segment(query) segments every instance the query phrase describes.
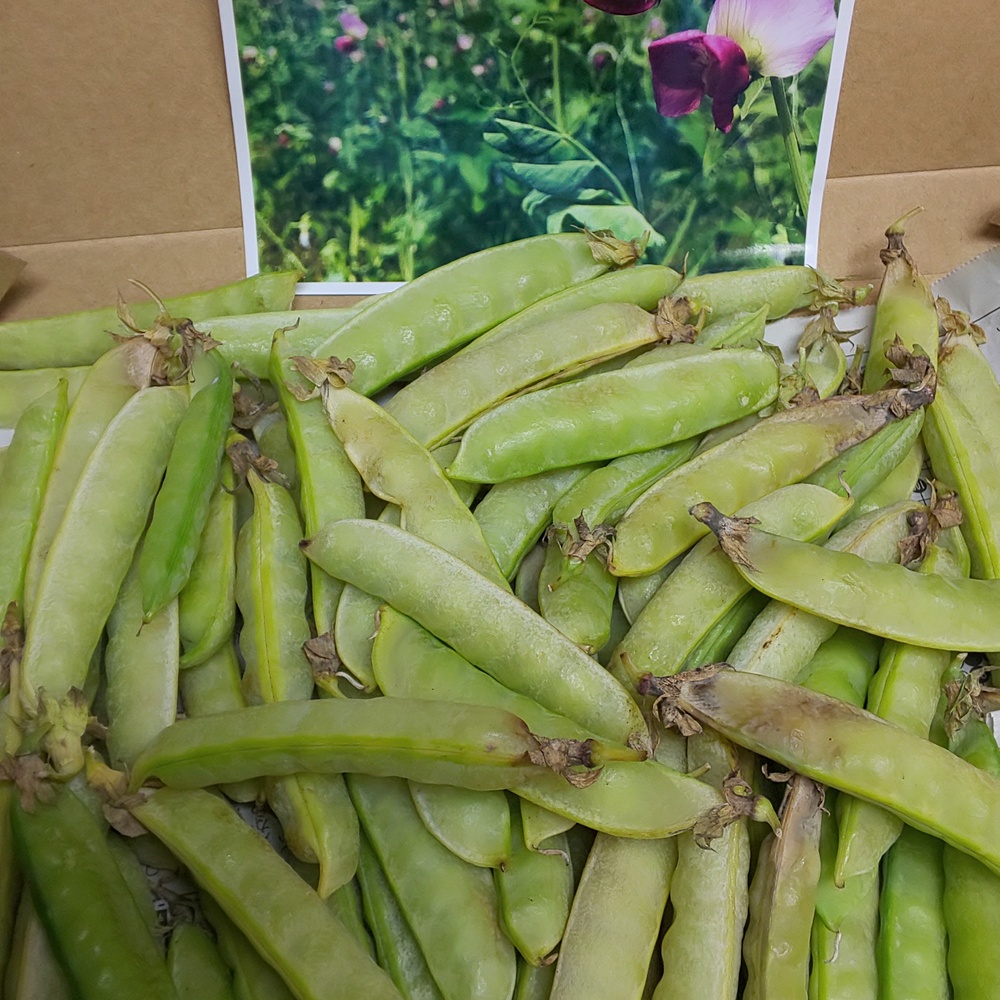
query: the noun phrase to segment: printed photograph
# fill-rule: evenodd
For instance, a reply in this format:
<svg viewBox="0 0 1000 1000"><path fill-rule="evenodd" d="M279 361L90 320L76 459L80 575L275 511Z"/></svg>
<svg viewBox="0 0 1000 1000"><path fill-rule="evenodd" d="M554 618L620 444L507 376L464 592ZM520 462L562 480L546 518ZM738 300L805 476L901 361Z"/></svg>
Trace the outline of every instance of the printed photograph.
<svg viewBox="0 0 1000 1000"><path fill-rule="evenodd" d="M405 281L471 252L527 236L581 228L609 229L622 239L648 238L646 260L699 271L802 261L809 198L837 18L833 0L451 0L233 0L249 142L261 270L300 268L309 282Z"/></svg>

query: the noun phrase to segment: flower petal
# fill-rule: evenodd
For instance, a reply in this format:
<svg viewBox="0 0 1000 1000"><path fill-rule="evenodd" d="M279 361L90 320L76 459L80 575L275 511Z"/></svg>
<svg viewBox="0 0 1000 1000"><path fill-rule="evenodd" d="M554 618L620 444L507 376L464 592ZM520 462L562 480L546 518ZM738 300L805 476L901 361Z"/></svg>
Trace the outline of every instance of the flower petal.
<svg viewBox="0 0 1000 1000"><path fill-rule="evenodd" d="M752 70L762 75L783 77L792 76L804 69L823 45L833 37L837 26L833 0L716 0L708 20L707 30L710 34L725 35L737 42L746 54Z"/></svg>
<svg viewBox="0 0 1000 1000"><path fill-rule="evenodd" d="M658 4L661 0L584 0L588 5L614 15L634 15L648 11Z"/></svg>

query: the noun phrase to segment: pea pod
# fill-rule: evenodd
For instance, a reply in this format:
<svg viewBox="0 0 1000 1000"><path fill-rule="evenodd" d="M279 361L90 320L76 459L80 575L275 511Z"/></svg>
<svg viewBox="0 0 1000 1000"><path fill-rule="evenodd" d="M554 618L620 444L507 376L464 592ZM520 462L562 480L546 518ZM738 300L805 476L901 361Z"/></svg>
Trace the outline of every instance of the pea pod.
<svg viewBox="0 0 1000 1000"><path fill-rule="evenodd" d="M207 792L161 789L131 808L134 816L176 855L202 889L208 893L265 958L278 971L298 1000L327 1000L332 996L361 996L375 1000L399 1000L399 994L391 982L309 886L291 869L259 834L243 821L223 800Z"/></svg>
<svg viewBox="0 0 1000 1000"><path fill-rule="evenodd" d="M749 346L764 339L766 328L766 321L771 307L765 303L753 311L731 313L712 320L697 334L696 343L702 346L713 348L728 346Z"/></svg>
<svg viewBox="0 0 1000 1000"><path fill-rule="evenodd" d="M849 703L863 708L867 690L878 665L879 655L882 644L878 638L854 630L841 627L837 629L831 637L822 643L808 664L798 675L795 682L811 689Z"/></svg>
<svg viewBox="0 0 1000 1000"><path fill-rule="evenodd" d="M596 262L584 234L558 234L530 238L479 252L436 269L381 297L345 324L314 351L315 357L335 356L353 359L355 366L354 389L369 396L406 373L439 356L462 345L537 301L604 272L609 266Z"/></svg>
<svg viewBox="0 0 1000 1000"><path fill-rule="evenodd" d="M13 804L12 819L15 846L39 916L47 930L54 949L76 993L87 999L139 996L177 1000L163 956L152 941L105 841L104 830L68 787L62 787L51 802L36 801L33 812L27 812L18 800Z"/></svg>
<svg viewBox="0 0 1000 1000"><path fill-rule="evenodd" d="M555 973L555 964L535 966L519 958L517 969L517 979L514 994L512 1000L549 1000Z"/></svg>
<svg viewBox="0 0 1000 1000"><path fill-rule="evenodd" d="M225 966L213 941L206 931L198 924L186 923L178 926L172 931L167 954L168 967L180 1000L234 1000L229 969Z"/></svg>
<svg viewBox="0 0 1000 1000"><path fill-rule="evenodd" d="M83 367L33 369L22 371L0 371L0 428L14 428L26 410L42 396L52 393L61 381L66 381L68 401L72 403L89 370L89 366Z"/></svg>
<svg viewBox="0 0 1000 1000"><path fill-rule="evenodd" d="M508 864L511 852L511 819L506 797L500 790L485 791L411 781L409 785L412 798L422 821L430 833L459 858L478 867L501 869Z"/></svg>
<svg viewBox="0 0 1000 1000"><path fill-rule="evenodd" d="M918 440L898 465L888 473L882 481L860 497L847 520L858 518L881 508L890 507L898 503L912 498L924 470L926 455L923 447Z"/></svg>
<svg viewBox="0 0 1000 1000"><path fill-rule="evenodd" d="M17 920L8 943L11 951L11 961L6 967L3 979L3 995L10 1000L72 1000L73 995L67 978L54 954L45 928L38 917L29 891L25 888L18 907Z"/></svg>

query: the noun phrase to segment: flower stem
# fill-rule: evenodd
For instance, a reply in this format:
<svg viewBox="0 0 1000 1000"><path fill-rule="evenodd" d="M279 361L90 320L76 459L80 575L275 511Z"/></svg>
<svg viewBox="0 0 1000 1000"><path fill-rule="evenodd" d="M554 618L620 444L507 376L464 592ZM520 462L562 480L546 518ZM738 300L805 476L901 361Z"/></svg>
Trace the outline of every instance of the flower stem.
<svg viewBox="0 0 1000 1000"><path fill-rule="evenodd" d="M782 79L771 76L769 80L782 133L797 198L803 219L807 219L809 203L809 184L805 175L795 127Z"/></svg>

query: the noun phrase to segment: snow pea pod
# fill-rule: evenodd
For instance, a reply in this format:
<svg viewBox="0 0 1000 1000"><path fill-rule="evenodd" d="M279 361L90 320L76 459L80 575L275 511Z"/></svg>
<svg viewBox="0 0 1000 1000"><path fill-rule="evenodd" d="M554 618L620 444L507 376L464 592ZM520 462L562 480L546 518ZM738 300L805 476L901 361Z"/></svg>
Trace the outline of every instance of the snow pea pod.
<svg viewBox="0 0 1000 1000"><path fill-rule="evenodd" d="M660 362L631 366L534 391L499 404L475 420L465 431L459 453L447 472L451 477L473 481L496 482L538 473L555 467L614 458L659 447L687 439L761 409L778 397L777 369L770 355L754 349L737 348L697 353L666 351Z"/></svg>
<svg viewBox="0 0 1000 1000"><path fill-rule="evenodd" d="M186 923L175 927L171 934L167 955L168 969L180 1000L234 1000L231 981L231 973L224 963L213 940L199 924Z"/></svg>
<svg viewBox="0 0 1000 1000"><path fill-rule="evenodd" d="M186 402L183 390L157 386L135 394L110 424L89 457L45 561L29 626L21 668L20 704L28 719L36 719L40 696L46 700L42 721L53 723L44 739L57 770L76 769L81 765L79 739L86 714L86 706L70 705L73 689L84 690L90 661L136 550Z"/></svg>
<svg viewBox="0 0 1000 1000"><path fill-rule="evenodd" d="M630 626L634 625L642 611L666 580L685 558L685 552L656 571L641 576L620 578L617 593L618 601Z"/></svg>
<svg viewBox="0 0 1000 1000"><path fill-rule="evenodd" d="M858 631L841 627L837 629L831 637L822 643L808 664L798 675L795 682L811 689L860 707L864 706L866 692L877 667L882 643L878 638Z"/></svg>
<svg viewBox="0 0 1000 1000"><path fill-rule="evenodd" d="M112 342L107 331L118 326L118 311L112 307L65 315L0 323L0 369L28 369L92 364L110 348ZM164 300L163 305L171 315L196 320L212 316L289 308L299 276L291 271L257 275L225 286ZM154 301L129 304L129 311L140 328L152 327L159 307Z"/></svg>
<svg viewBox="0 0 1000 1000"><path fill-rule="evenodd" d="M409 786L414 804L427 830L455 855L470 864L485 868L502 869L508 864L511 852L511 817L506 797L501 790L476 790L444 785L410 781Z"/></svg>
<svg viewBox="0 0 1000 1000"><path fill-rule="evenodd" d="M667 680L671 697L660 702L661 711L669 711L668 702L679 711L729 737L733 741L831 787L882 806L908 823L983 861L991 870L1000 872L1000 781L930 742L848 704L772 678L714 665Z"/></svg>
<svg viewBox="0 0 1000 1000"><path fill-rule="evenodd" d="M771 597L816 616L902 642L935 649L989 652L1000 647L1000 624L994 612L1000 597L1000 581L947 578L938 574L921 574L900 565L872 562L853 553L782 538L741 522L725 518L708 505L700 508L700 515L713 522L724 549L747 581ZM908 609L905 617L899 614L900 607Z"/></svg>
<svg viewBox="0 0 1000 1000"><path fill-rule="evenodd" d="M638 267L605 274L548 297L519 312L481 336L476 342L427 371L399 392L388 405L391 413L424 444L447 438L498 399L571 366L573 355L542 331L571 330L564 318L598 306L614 314L613 305L633 306L648 312L655 309L658 301L676 285L680 277L665 267ZM619 350L598 344L589 351L596 362L600 357L629 351L628 345ZM504 380L499 392L489 384L499 376ZM536 361L527 360L540 350L546 356Z"/></svg>
<svg viewBox="0 0 1000 1000"><path fill-rule="evenodd" d="M374 962L317 895L225 801L205 791L180 791L161 789L131 808L135 817L182 861L201 888L207 892L281 976L298 1000L327 1000L332 996L361 996L375 1000L399 1000L400 995L388 977Z"/></svg>
<svg viewBox="0 0 1000 1000"><path fill-rule="evenodd" d="M555 964L540 966L534 966L522 959L518 959L517 978L514 994L512 1000L549 1000L555 973Z"/></svg>
<svg viewBox="0 0 1000 1000"><path fill-rule="evenodd" d="M466 343L539 300L605 272L609 265L597 263L583 233L538 236L481 251L433 270L374 301L316 348L313 356L351 358L356 365L353 383L355 390L369 396L406 373L435 358Z"/></svg>
<svg viewBox="0 0 1000 1000"><path fill-rule="evenodd" d="M612 615L617 585L617 580L599 560L587 559L579 572L567 579L561 578L562 557L556 546L549 544L538 581L538 597L539 611L543 618L588 653L595 653L607 643L610 636Z"/></svg>
<svg viewBox="0 0 1000 1000"><path fill-rule="evenodd" d="M581 726L601 737L626 742L633 733L646 731L640 712L623 688L587 655L509 593L446 552L400 529L369 521L338 521L304 544L306 554L331 573L379 597L420 624L504 684L577 721Z"/></svg>
<svg viewBox="0 0 1000 1000"><path fill-rule="evenodd" d="M89 366L85 367L31 369L22 371L0 371L0 428L14 428L26 410L42 396L54 391L61 379L66 382L68 401L73 401L89 370Z"/></svg>
<svg viewBox="0 0 1000 1000"><path fill-rule="evenodd" d="M925 464L925 451L919 439L898 465L888 473L882 481L860 497L847 520L858 518L881 508L890 507L898 503L912 498L922 474Z"/></svg>
<svg viewBox="0 0 1000 1000"><path fill-rule="evenodd" d="M68 407L66 381L59 381L54 387L31 403L18 420L0 477L0 609L6 610L10 602L22 603L25 571L46 486L59 438L65 423Z"/></svg>
<svg viewBox="0 0 1000 1000"><path fill-rule="evenodd" d="M764 339L769 305L765 303L755 310L748 312L739 312L721 316L710 322L699 332L695 341L698 345L713 348L728 346L749 346Z"/></svg>
<svg viewBox="0 0 1000 1000"><path fill-rule="evenodd" d="M775 413L739 435L694 458L679 469L663 477L631 506L618 524L611 568L618 575L632 576L652 572L705 535L705 526L688 515L692 504L705 499L723 498L732 510L782 486L799 481L838 454L931 399L931 394L922 390L887 390L884 394L870 397L837 397Z"/></svg>
<svg viewBox="0 0 1000 1000"><path fill-rule="evenodd" d="M30 814L16 800L11 811L15 846L39 916L47 930L54 949L76 993L87 1000L139 996L177 1000L162 953L153 942L106 843L104 830L68 786L63 786L49 803L37 801Z"/></svg>

